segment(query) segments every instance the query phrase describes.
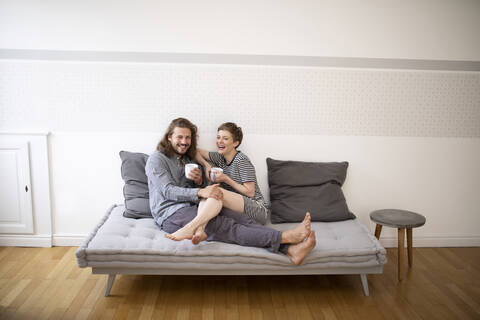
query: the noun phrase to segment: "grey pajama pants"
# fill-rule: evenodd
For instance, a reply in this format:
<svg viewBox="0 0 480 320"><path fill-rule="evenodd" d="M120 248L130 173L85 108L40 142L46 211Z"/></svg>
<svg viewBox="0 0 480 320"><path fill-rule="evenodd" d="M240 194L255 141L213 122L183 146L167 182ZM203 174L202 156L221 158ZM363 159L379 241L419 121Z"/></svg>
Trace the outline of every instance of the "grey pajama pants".
<svg viewBox="0 0 480 320"><path fill-rule="evenodd" d="M280 252L286 254L289 245L281 244L281 232L272 228L266 227L256 222L256 221L242 213L235 212L224 207L217 216L209 221L205 227L205 231L208 236L207 241L216 241L254 247L264 248L271 252L276 253ZM184 226L197 216L198 205L181 208L162 222L162 229L168 233L172 233Z"/></svg>

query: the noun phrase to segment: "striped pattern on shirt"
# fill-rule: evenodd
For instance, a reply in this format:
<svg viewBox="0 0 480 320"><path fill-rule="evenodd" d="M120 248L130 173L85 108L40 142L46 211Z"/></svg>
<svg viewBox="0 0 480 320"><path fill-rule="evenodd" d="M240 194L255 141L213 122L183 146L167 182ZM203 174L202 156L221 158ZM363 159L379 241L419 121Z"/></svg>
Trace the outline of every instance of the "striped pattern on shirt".
<svg viewBox="0 0 480 320"><path fill-rule="evenodd" d="M254 182L255 186L255 193L253 198L251 199L262 204L266 207L265 201L258 186L256 176L255 169L253 165L247 156L240 151L238 151L233 160L227 165L225 158L220 153L216 152L209 152L209 157L214 166L218 167L223 169L224 174L228 175L231 179L238 183L242 184L246 182ZM234 192L239 193L229 185L221 182L221 187L227 190Z"/></svg>

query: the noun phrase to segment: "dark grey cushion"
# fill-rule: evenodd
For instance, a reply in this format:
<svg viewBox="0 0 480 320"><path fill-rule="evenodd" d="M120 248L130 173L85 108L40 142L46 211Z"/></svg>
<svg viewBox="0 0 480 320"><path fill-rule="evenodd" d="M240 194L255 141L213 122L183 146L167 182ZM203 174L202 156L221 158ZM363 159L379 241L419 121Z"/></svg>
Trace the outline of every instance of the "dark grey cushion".
<svg viewBox="0 0 480 320"><path fill-rule="evenodd" d="M148 179L145 173L145 168L146 162L149 156L142 153L132 153L134 152L120 151L120 157L122 162L121 167L121 175L125 183L123 190L125 202L125 210L123 214L125 217L132 218L152 218L149 203Z"/></svg>
<svg viewBox="0 0 480 320"><path fill-rule="evenodd" d="M311 162L289 161L283 161L267 158L268 175L268 179L270 191L271 211L271 219L272 223L292 222L298 222L302 221L307 211L311 213L312 221L319 221L326 222L339 221L356 218L349 210L341 188L346 178L346 173L348 166L348 162L315 163Z"/></svg>

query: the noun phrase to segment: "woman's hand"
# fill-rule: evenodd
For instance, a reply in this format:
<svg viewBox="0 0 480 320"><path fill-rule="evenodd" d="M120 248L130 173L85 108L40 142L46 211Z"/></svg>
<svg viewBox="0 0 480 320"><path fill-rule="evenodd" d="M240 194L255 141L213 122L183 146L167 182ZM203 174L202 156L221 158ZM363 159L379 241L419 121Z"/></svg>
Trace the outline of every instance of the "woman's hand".
<svg viewBox="0 0 480 320"><path fill-rule="evenodd" d="M218 171L214 172L214 174L215 179L214 182L218 183L221 182L227 183L229 178L227 175L222 172Z"/></svg>

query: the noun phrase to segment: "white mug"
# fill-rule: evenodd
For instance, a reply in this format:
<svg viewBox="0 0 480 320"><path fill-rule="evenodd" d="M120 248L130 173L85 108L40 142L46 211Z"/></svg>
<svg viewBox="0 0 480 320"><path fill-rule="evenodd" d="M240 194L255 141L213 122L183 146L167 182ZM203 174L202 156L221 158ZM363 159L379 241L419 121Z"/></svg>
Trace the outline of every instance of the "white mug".
<svg viewBox="0 0 480 320"><path fill-rule="evenodd" d="M199 167L198 166L198 165L194 163L189 163L185 165L185 174L186 178L190 179L189 178L189 175L192 170Z"/></svg>
<svg viewBox="0 0 480 320"><path fill-rule="evenodd" d="M210 180L214 182L215 182L215 172L222 172L223 174L223 170L222 168L214 167L212 169L211 167L210 174Z"/></svg>

